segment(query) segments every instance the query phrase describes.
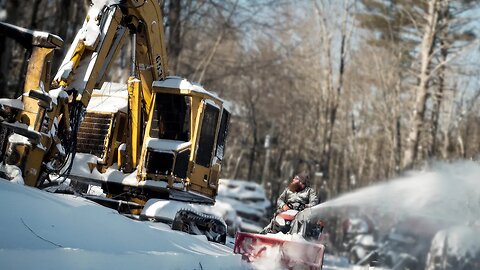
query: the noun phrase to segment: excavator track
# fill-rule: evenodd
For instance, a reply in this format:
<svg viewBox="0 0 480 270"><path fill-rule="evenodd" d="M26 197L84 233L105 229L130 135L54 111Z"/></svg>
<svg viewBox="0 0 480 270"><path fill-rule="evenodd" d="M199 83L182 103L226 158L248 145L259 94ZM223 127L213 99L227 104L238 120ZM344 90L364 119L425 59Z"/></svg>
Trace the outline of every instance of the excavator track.
<svg viewBox="0 0 480 270"><path fill-rule="evenodd" d="M197 235L205 235L209 241L225 244L226 239L227 227L224 221L212 215L208 215L187 209L180 209L176 214L172 224L172 229L185 232L190 234Z"/></svg>

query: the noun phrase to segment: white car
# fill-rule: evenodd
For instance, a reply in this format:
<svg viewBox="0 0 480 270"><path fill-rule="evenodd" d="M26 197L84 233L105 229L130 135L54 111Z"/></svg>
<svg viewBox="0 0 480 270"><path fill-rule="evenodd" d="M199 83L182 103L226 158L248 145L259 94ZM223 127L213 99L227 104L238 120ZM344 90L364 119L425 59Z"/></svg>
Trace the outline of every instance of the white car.
<svg viewBox="0 0 480 270"><path fill-rule="evenodd" d="M220 179L217 199L215 200L229 204L235 209L238 215L242 220L240 227L241 231L252 232L256 233L262 230L265 225L269 222L268 218L271 214L267 212L270 206L270 202L267 197L265 191L262 186L256 183L243 180Z"/></svg>

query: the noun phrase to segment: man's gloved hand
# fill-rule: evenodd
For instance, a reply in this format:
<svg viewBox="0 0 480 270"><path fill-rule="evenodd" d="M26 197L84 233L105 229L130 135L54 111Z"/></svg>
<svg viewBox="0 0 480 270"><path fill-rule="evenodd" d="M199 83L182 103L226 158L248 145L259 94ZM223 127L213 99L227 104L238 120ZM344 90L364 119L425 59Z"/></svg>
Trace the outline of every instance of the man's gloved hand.
<svg viewBox="0 0 480 270"><path fill-rule="evenodd" d="M286 203L284 206L283 204L282 211L284 211L290 210L290 208Z"/></svg>

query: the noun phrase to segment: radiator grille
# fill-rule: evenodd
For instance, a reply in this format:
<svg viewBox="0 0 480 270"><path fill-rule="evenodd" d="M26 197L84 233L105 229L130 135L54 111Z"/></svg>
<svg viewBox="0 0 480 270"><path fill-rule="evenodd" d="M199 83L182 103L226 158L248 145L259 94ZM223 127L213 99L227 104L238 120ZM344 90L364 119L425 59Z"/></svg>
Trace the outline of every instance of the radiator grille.
<svg viewBox="0 0 480 270"><path fill-rule="evenodd" d="M77 152L84 153L92 154L98 157L103 159L106 145L108 145L109 127L111 126L114 119L114 113L109 113L87 112L83 121L79 129L77 140Z"/></svg>

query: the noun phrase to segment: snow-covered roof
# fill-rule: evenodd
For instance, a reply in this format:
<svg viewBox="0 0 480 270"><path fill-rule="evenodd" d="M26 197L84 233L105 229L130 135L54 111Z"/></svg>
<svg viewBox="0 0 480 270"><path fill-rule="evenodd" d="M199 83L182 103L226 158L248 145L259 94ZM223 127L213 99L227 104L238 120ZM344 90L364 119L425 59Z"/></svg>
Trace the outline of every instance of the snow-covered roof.
<svg viewBox="0 0 480 270"><path fill-rule="evenodd" d="M193 83L184 78L176 76L168 76L165 80L159 81L154 81L153 83L153 87L168 88L186 90L194 92L208 96L212 98L213 99L221 101L222 103L224 102L216 93L209 91L208 91L201 85L197 83Z"/></svg>
<svg viewBox="0 0 480 270"><path fill-rule="evenodd" d="M176 76L168 76L165 80L159 81L154 81L153 83L153 87L171 88L178 89L190 90L193 91L194 89L193 85L187 80L187 79Z"/></svg>
<svg viewBox="0 0 480 270"><path fill-rule="evenodd" d="M192 83L193 85L194 90L197 92L202 93L219 98L217 94L213 92L207 91L203 86L198 83L194 83L196 82Z"/></svg>
<svg viewBox="0 0 480 270"><path fill-rule="evenodd" d="M91 111L102 112L109 112L114 113L120 111L127 113L128 105L128 93L126 84L118 83L107 82L103 84L101 89L94 89L88 106L87 110Z"/></svg>

